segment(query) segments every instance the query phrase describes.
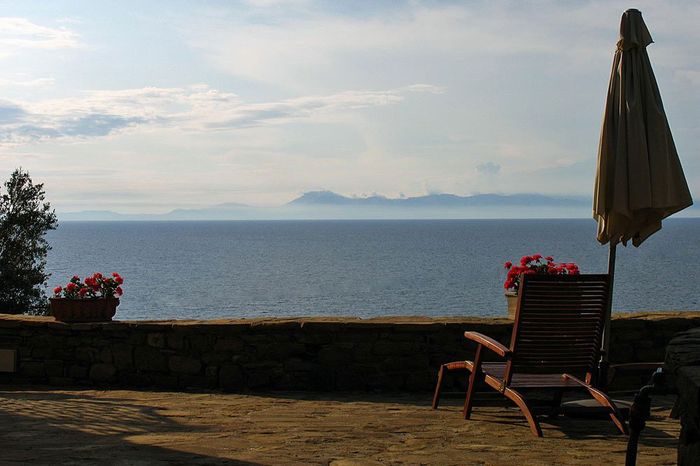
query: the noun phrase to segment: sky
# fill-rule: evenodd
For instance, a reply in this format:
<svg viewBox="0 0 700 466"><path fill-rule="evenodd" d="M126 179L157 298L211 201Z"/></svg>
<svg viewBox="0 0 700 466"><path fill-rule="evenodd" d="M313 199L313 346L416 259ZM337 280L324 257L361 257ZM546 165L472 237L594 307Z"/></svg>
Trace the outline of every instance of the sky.
<svg viewBox="0 0 700 466"><path fill-rule="evenodd" d="M0 2L0 181L20 166L44 185L49 200L59 212L99 209L128 213L151 213L231 202L263 206L281 205L308 191L329 190L351 197L378 194L393 197L431 194L526 193L591 196L601 120L621 13L632 6L641 10L655 41L648 49L691 192L700 193L700 3L695 1L529 1L367 1L259 0L237 1L53 1Z"/></svg>

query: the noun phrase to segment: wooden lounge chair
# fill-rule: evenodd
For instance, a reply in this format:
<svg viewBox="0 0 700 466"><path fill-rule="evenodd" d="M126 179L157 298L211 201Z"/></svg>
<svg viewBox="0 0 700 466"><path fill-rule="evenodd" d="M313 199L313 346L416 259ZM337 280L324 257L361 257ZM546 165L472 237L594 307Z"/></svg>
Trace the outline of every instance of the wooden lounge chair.
<svg viewBox="0 0 700 466"><path fill-rule="evenodd" d="M611 398L590 384L599 359L606 304L610 291L609 275L522 275L517 307L510 345L507 347L495 340L477 332L465 332L465 337L477 344L474 360L458 361L441 365L433 402L433 409L437 409L445 371L461 370L470 372L463 413L465 420L470 418L476 386L484 383L515 403L525 416L534 435L542 437L542 429L522 395L527 389L553 390L558 405L565 390L585 389L592 397L609 410L609 416L623 435L628 432ZM500 356L503 362L491 363L482 361L484 348Z"/></svg>

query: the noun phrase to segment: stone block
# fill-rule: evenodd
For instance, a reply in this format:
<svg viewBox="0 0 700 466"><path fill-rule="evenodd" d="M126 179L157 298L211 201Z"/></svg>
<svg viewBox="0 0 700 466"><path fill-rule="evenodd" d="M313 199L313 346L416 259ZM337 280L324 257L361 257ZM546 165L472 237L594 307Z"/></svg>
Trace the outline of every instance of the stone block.
<svg viewBox="0 0 700 466"><path fill-rule="evenodd" d="M230 361L232 359L229 353L223 352L212 352L210 353L206 353L201 356L201 361L206 364L220 364L224 362Z"/></svg>
<svg viewBox="0 0 700 466"><path fill-rule="evenodd" d="M31 358L32 350L31 346L21 346L17 348L18 352L18 358L23 359L27 359Z"/></svg>
<svg viewBox="0 0 700 466"><path fill-rule="evenodd" d="M214 365L210 365L205 367L205 376L208 377L212 377L217 378L219 374L219 367Z"/></svg>
<svg viewBox="0 0 700 466"><path fill-rule="evenodd" d="M353 371L341 370L334 375L335 384L334 382L334 389L343 391L354 390L366 390L366 381L364 375Z"/></svg>
<svg viewBox="0 0 700 466"><path fill-rule="evenodd" d="M168 358L166 354L162 353L159 349L146 346L139 346L134 349L134 364L136 369L146 371L156 371L167 372L169 368L168 363Z"/></svg>
<svg viewBox="0 0 700 466"><path fill-rule="evenodd" d="M243 374L239 366L229 364L221 366L219 373L219 386L225 390L238 390L245 387L245 382Z"/></svg>
<svg viewBox="0 0 700 466"><path fill-rule="evenodd" d="M16 320L0 319L0 328L7 329L15 329L20 328L23 322L20 320Z"/></svg>
<svg viewBox="0 0 700 466"><path fill-rule="evenodd" d="M79 365L70 365L67 370L68 376L74 379L84 379L88 377L89 372L88 367Z"/></svg>
<svg viewBox="0 0 700 466"><path fill-rule="evenodd" d="M127 339L127 343L134 345L147 345L147 334L141 331L138 331L138 327L133 327Z"/></svg>
<svg viewBox="0 0 700 466"><path fill-rule="evenodd" d="M412 354L416 354L417 350L417 345L413 342L394 342L384 339L375 342L372 348L372 353L379 356Z"/></svg>
<svg viewBox="0 0 700 466"><path fill-rule="evenodd" d="M53 353L53 348L46 346L42 346L40 347L36 347L31 350L31 354L32 358L39 359L43 359L47 358L52 357Z"/></svg>
<svg viewBox="0 0 700 466"><path fill-rule="evenodd" d="M99 355L99 361L103 362L104 363L112 363L113 361L113 357L111 348L109 346L105 346L100 350Z"/></svg>
<svg viewBox="0 0 700 466"><path fill-rule="evenodd" d="M366 383L367 389L372 390L397 390L395 391L405 390L405 374L391 374L382 373L366 377Z"/></svg>
<svg viewBox="0 0 700 466"><path fill-rule="evenodd" d="M86 362L94 362L98 360L99 352L94 348L83 346L75 348L75 357L77 361Z"/></svg>
<svg viewBox="0 0 700 466"><path fill-rule="evenodd" d="M19 361L19 368L18 372L22 375L33 378L41 378L45 377L45 370L43 362L31 361Z"/></svg>
<svg viewBox="0 0 700 466"><path fill-rule="evenodd" d="M429 392L434 389L437 378L437 372L429 370L419 370L408 373L405 379L405 389L412 392Z"/></svg>
<svg viewBox="0 0 700 466"><path fill-rule="evenodd" d="M116 343L111 349L112 356L113 362L118 369L129 369L134 367L133 356L133 348L131 345L124 343Z"/></svg>
<svg viewBox="0 0 700 466"><path fill-rule="evenodd" d="M394 373L398 372L403 373L410 373L416 370L421 370L429 366L428 358L426 354L418 354L408 355L391 356L381 360L380 367L380 371L388 373Z"/></svg>
<svg viewBox="0 0 700 466"><path fill-rule="evenodd" d="M167 334L167 347L172 349L176 349L180 350L185 348L185 336L184 332L175 332Z"/></svg>
<svg viewBox="0 0 700 466"><path fill-rule="evenodd" d="M240 338L218 338L214 346L214 352L218 352L237 353L242 351L244 347L244 341Z"/></svg>
<svg viewBox="0 0 700 466"><path fill-rule="evenodd" d="M160 374L155 373L147 375L147 380L149 381L148 385L156 387L163 388L175 389L180 387L178 377L174 375L160 373Z"/></svg>
<svg viewBox="0 0 700 466"><path fill-rule="evenodd" d="M152 386L153 385L149 376L143 374L131 372L125 373L120 373L119 378L119 383L131 387L139 387L139 388Z"/></svg>
<svg viewBox="0 0 700 466"><path fill-rule="evenodd" d="M169 367L172 372L186 374L197 374L200 372L202 365L199 359L184 356L174 355L169 358Z"/></svg>
<svg viewBox="0 0 700 466"><path fill-rule="evenodd" d="M95 363L90 368L89 376L90 380L97 382L111 382L115 380L116 370L115 366L111 364L103 363Z"/></svg>
<svg viewBox="0 0 700 466"><path fill-rule="evenodd" d="M306 325L303 326L304 330L301 334L300 341L301 341L307 344L314 344L323 345L328 344L334 341L335 337L333 333L322 331L307 331Z"/></svg>
<svg viewBox="0 0 700 466"><path fill-rule="evenodd" d="M316 358L321 365L328 366L349 364L355 358L352 349L345 349L333 347L326 347L318 351Z"/></svg>
<svg viewBox="0 0 700 466"><path fill-rule="evenodd" d="M44 365L45 371L47 376L52 377L62 377L64 374L64 365L63 361L59 360L45 360Z"/></svg>
<svg viewBox="0 0 700 466"><path fill-rule="evenodd" d="M68 386L75 385L76 382L71 378L69 377L57 376L53 376L55 377L49 377L48 382L50 385L55 386Z"/></svg>
<svg viewBox="0 0 700 466"><path fill-rule="evenodd" d="M255 351L256 357L264 360L268 359L276 361L283 361L292 356L297 356L307 354L306 345L298 342L280 341L275 339L272 344L271 341L264 342L260 342L255 345Z"/></svg>
<svg viewBox="0 0 700 466"><path fill-rule="evenodd" d="M179 387L186 389L191 389L216 388L218 385L218 381L216 377L208 377L201 375L183 374L178 376L178 383Z"/></svg>
<svg viewBox="0 0 700 466"><path fill-rule="evenodd" d="M65 361L73 361L75 358L75 347L60 347L58 348L53 348L52 355L53 359L59 359Z"/></svg>
<svg viewBox="0 0 700 466"><path fill-rule="evenodd" d="M216 339L216 337L212 335L202 334L196 334L187 336L187 340L191 349L198 354L202 354L207 352L211 352L214 346Z"/></svg>
<svg viewBox="0 0 700 466"><path fill-rule="evenodd" d="M275 376L273 371L267 370L254 370L252 371L247 371L245 376L246 384L247 388L252 389L271 389L272 382Z"/></svg>
<svg viewBox="0 0 700 466"><path fill-rule="evenodd" d="M146 338L146 342L148 346L156 348L166 348L166 337L164 333L149 333Z"/></svg>
<svg viewBox="0 0 700 466"><path fill-rule="evenodd" d="M5 348L13 348L19 346L22 342L24 338L14 335L0 335L0 347Z"/></svg>
<svg viewBox="0 0 700 466"><path fill-rule="evenodd" d="M319 372L320 370L319 364L314 362L304 360L297 358L292 358L284 363L284 367L285 371L292 372Z"/></svg>

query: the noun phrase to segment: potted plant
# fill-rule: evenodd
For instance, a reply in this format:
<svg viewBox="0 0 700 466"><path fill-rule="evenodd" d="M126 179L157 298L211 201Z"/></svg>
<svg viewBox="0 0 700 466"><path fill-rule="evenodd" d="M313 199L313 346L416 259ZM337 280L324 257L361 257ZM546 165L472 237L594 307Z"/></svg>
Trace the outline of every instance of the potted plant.
<svg viewBox="0 0 700 466"><path fill-rule="evenodd" d="M508 317L512 319L514 318L517 305L517 299L520 282L520 278L522 274L549 274L553 275L566 274L570 274L574 275L579 274L579 267L574 263L555 263L553 257L550 256L544 257L538 253L533 255L523 256L520 260L520 265L515 265L509 261L505 262L504 266L508 271L504 284L505 294L508 304Z"/></svg>
<svg viewBox="0 0 700 466"><path fill-rule="evenodd" d="M110 278L98 272L81 281L80 277L74 275L65 287L58 286L52 290L54 294L50 301L51 312L56 320L64 322L90 322L111 321L116 312L116 308L119 304L119 297L124 293L121 287L124 279L116 272L112 273Z"/></svg>

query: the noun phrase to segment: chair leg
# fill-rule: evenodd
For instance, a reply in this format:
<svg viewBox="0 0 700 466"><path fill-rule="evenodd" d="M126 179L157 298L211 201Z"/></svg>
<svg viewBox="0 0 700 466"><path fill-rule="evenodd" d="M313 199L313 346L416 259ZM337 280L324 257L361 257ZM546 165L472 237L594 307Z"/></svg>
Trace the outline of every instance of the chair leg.
<svg viewBox="0 0 700 466"><path fill-rule="evenodd" d="M470 364L468 361L456 361L447 363L441 365L438 374L438 378L434 394L432 406L433 410L438 408L441 395L442 386L445 373L449 371L460 370L469 370Z"/></svg>
<svg viewBox="0 0 700 466"><path fill-rule="evenodd" d="M438 373L438 377L433 399L432 404L432 409L437 409L439 404L440 399L443 380L444 372L447 366L441 365Z"/></svg>
<svg viewBox="0 0 700 466"><path fill-rule="evenodd" d="M560 412L561 404L564 392L564 390L557 390L553 398L551 403L551 407L549 415L551 418L555 418L559 416Z"/></svg>
<svg viewBox="0 0 700 466"><path fill-rule="evenodd" d="M473 396L476 390L476 386L484 376L481 367L481 355L482 345L478 345L475 353L474 364L468 381L468 385L463 410L463 419L469 419L470 417L473 405Z"/></svg>
<svg viewBox="0 0 700 466"><path fill-rule="evenodd" d="M538 437L543 437L542 431L538 422L520 393L510 388L506 388L503 394L509 399L516 403L525 417L533 434Z"/></svg>
<svg viewBox="0 0 700 466"><path fill-rule="evenodd" d="M590 385L573 376L568 374L564 374L564 377L578 384L587 390L592 397L600 404L610 410L609 415L612 421L623 435L627 435L628 431L626 426L622 419L618 410L614 403L606 394Z"/></svg>

